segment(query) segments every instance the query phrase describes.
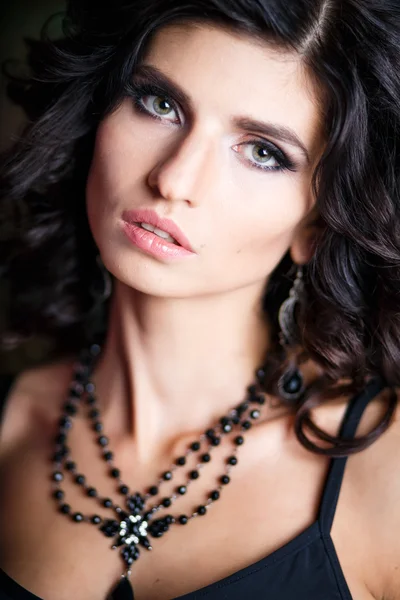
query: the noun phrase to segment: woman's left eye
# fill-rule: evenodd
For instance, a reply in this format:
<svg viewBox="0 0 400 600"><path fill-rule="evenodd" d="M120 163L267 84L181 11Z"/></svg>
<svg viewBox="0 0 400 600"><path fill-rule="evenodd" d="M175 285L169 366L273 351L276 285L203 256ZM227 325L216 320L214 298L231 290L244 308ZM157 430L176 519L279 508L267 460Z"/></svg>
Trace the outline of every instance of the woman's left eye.
<svg viewBox="0 0 400 600"><path fill-rule="evenodd" d="M234 146L234 150L243 155L247 161L251 163L254 167L259 169L276 171L293 168L291 161L277 148L264 142L260 142L259 140L252 140L252 141L239 144Z"/></svg>
<svg viewBox="0 0 400 600"><path fill-rule="evenodd" d="M150 94L148 95L141 95L136 98L136 102L139 109L144 110L154 117L174 123L179 122L179 115L172 101L168 97L154 94Z"/></svg>

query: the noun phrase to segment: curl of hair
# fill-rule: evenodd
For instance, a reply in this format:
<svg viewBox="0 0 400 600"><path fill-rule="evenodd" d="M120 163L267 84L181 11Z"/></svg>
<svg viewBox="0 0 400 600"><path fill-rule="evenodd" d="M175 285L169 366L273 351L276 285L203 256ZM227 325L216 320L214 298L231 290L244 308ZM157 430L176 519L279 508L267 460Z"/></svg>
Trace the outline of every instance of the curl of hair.
<svg viewBox="0 0 400 600"><path fill-rule="evenodd" d="M298 54L321 90L326 147L313 175L312 184L317 201L320 232L314 255L305 272L306 299L298 315L299 343L306 354L322 368L324 375L308 389L296 408L295 430L301 443L312 451L336 456L352 453L370 445L389 425L397 403L395 388L400 382L400 304L399 293L400 271L400 151L400 7L394 0L249 0L130 0L100 3L89 0L69 0L64 18L62 39L49 40L44 29L40 41L28 40L30 75L26 79L10 75L9 96L24 108L30 120L20 138L0 158L0 275L9 281L11 299L7 329L2 332L2 340L21 339L38 334L50 336L63 349L77 349L85 340L91 303L90 284L96 276L96 248L90 232L85 211L85 187L98 123L116 108L128 91L131 76L157 29L171 23L212 23ZM343 393L357 393L371 377L381 376L390 389L387 412L377 427L366 436L349 442L329 435L314 424L310 416L312 408ZM286 255L269 280L263 304L273 327L273 347L266 360L265 391L277 393L276 383L286 364L278 340L277 313L291 286L291 260ZM324 443L322 447L307 438L306 429Z"/></svg>

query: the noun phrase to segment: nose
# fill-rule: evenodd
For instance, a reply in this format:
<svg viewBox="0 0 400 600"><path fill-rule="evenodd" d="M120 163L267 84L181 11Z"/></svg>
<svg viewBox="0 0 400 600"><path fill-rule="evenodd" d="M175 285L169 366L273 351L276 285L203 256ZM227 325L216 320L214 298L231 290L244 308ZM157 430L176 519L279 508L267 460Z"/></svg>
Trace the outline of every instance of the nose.
<svg viewBox="0 0 400 600"><path fill-rule="evenodd" d="M151 170L148 176L148 184L157 194L170 201L183 201L193 206L197 206L200 202L206 179L209 174L212 160L211 156L212 152L210 140L203 135L198 134L193 130L164 151L164 155Z"/></svg>

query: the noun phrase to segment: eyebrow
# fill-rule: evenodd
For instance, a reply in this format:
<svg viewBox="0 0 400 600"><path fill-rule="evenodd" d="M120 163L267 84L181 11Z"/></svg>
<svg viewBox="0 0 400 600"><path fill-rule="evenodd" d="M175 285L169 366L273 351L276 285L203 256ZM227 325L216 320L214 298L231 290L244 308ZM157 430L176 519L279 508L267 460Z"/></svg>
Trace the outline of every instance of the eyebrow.
<svg viewBox="0 0 400 600"><path fill-rule="evenodd" d="M249 117L240 115L233 118L231 123L236 127L245 130L249 130L257 134L268 136L278 139L298 148L301 150L308 164L310 164L310 156L306 147L295 132L291 129L283 125L255 120ZM162 87L165 91L167 95L172 97L180 104L186 106L192 118L194 114L194 110L192 100L186 92L155 66L145 64L141 64L136 67L133 78L138 77L144 77L153 85Z"/></svg>

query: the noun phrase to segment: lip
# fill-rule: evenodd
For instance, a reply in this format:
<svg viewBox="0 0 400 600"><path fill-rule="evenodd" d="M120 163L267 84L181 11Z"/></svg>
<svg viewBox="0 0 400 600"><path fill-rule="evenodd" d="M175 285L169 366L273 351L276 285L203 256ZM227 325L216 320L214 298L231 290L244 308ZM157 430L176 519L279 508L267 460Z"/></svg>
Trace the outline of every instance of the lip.
<svg viewBox="0 0 400 600"><path fill-rule="evenodd" d="M191 253L195 253L188 239L178 226L170 219L161 217L154 211L150 209L140 209L136 210L124 211L121 218L127 223L133 225L144 222L162 230L171 235L178 243L184 249ZM164 242L177 248L177 246L164 240Z"/></svg>
<svg viewBox="0 0 400 600"><path fill-rule="evenodd" d="M192 257L196 255L187 239L182 232L173 221L159 217L153 210L143 209L144 210L126 211L122 213L122 227L125 234L131 243L138 248L148 254L160 259L167 261ZM142 222L145 222L161 229L170 234L179 244L174 244L160 237L154 233L146 230L137 224Z"/></svg>

